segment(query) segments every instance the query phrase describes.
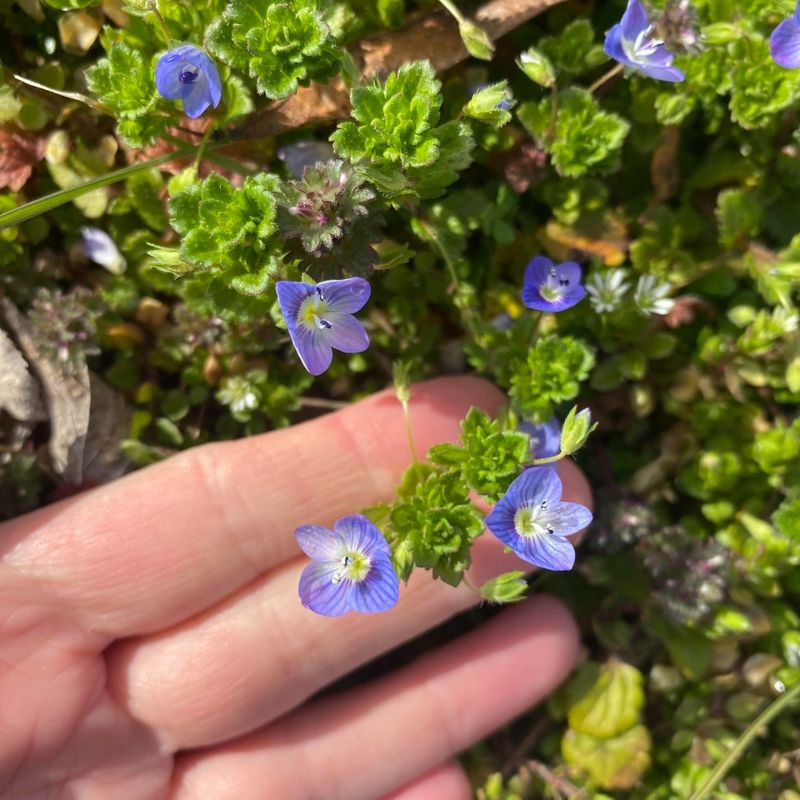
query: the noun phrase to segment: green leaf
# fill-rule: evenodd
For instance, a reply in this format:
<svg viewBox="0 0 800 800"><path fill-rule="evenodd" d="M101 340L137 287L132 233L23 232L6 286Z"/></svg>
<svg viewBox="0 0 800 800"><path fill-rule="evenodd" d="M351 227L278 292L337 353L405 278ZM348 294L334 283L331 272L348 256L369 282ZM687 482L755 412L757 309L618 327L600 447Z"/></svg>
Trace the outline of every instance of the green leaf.
<svg viewBox="0 0 800 800"><path fill-rule="evenodd" d="M651 763L650 751L652 746L649 732L644 725L638 725L618 736L604 739L598 738L569 729L562 740L562 754L568 764L587 773L592 782L603 789L618 790L632 789L638 785L641 777Z"/></svg>
<svg viewBox="0 0 800 800"><path fill-rule="evenodd" d="M167 212L162 198L163 182L160 172L156 169L151 169L140 172L128 179L127 186L132 205L144 222L153 230L159 232L163 231L167 224Z"/></svg>
<svg viewBox="0 0 800 800"><path fill-rule="evenodd" d="M521 122L551 154L554 166L560 175L570 177L583 175L591 169L596 172L606 172L617 168L617 157L630 129L630 124L620 116L603 110L592 94L584 89L570 88L559 93L555 124L550 135L553 115L550 99L528 102L521 105L517 113Z"/></svg>
<svg viewBox="0 0 800 800"><path fill-rule="evenodd" d="M644 706L643 677L637 668L618 660L613 659L602 666L590 663L581 668L569 687L568 692L572 698L567 713L569 725L575 732L598 738L611 738L628 731L637 724Z"/></svg>
<svg viewBox="0 0 800 800"><path fill-rule="evenodd" d="M579 18L569 23L555 37L545 37L537 44L544 56L553 62L559 72L574 75L579 75L597 66L607 60L607 56L603 53L602 46L599 42L595 42L594 30L590 21L585 18Z"/></svg>
<svg viewBox="0 0 800 800"><path fill-rule="evenodd" d="M506 80L476 91L463 109L463 115L481 121L497 129L507 124L511 119L510 109L514 104L514 100Z"/></svg>
<svg viewBox="0 0 800 800"><path fill-rule="evenodd" d="M424 198L437 197L471 161L472 137L466 124L455 120L437 127L442 99L440 93L441 86L429 62L420 61L405 64L396 72L390 74L383 85L378 83L354 89L351 95L353 119L339 124L331 139L338 154L360 165L361 172L388 197L408 195Z"/></svg>
<svg viewBox="0 0 800 800"><path fill-rule="evenodd" d="M339 50L322 15L318 2L314 0L284 0L280 2L261 3L250 0L232 0L221 17L211 26L207 38L210 52L226 64L249 75L255 81L258 92L273 99L286 97L311 80L324 80L335 72L339 59Z"/></svg>
<svg viewBox="0 0 800 800"><path fill-rule="evenodd" d="M121 119L130 119L144 115L152 109L157 98L155 85L150 63L146 61L142 53L123 43L112 44L107 56L88 70L86 76L89 89Z"/></svg>
<svg viewBox="0 0 800 800"><path fill-rule="evenodd" d="M171 225L182 235L180 254L184 260L205 268L234 267L242 266L255 268L265 252L270 237L275 230L276 203L274 193L278 187L277 177L266 174L246 177L241 188L234 188L228 180L214 173L203 181L192 185L175 195L170 202Z"/></svg>
<svg viewBox="0 0 800 800"><path fill-rule="evenodd" d="M594 354L582 341L569 336L546 335L538 339L533 347L528 349L524 359L513 362L510 395L521 416L537 422L545 422L551 417L558 403L571 400L577 396L581 382L587 379L594 364Z"/></svg>
<svg viewBox="0 0 800 800"><path fill-rule="evenodd" d="M720 231L720 242L724 247L744 246L760 232L762 223L763 203L753 192L744 189L733 188L723 190L718 196L716 212Z"/></svg>

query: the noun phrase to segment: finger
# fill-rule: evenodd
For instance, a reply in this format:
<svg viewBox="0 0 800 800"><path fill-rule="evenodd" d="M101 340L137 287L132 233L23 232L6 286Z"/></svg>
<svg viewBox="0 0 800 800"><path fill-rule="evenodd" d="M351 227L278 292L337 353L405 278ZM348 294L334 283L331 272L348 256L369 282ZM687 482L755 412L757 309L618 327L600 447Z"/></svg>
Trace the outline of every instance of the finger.
<svg viewBox="0 0 800 800"><path fill-rule="evenodd" d="M289 797L298 800L345 796L352 800L373 800L436 765L542 699L561 681L574 664L578 650L577 629L567 609L552 597L540 597L504 612L481 628L421 658L396 673L339 695L318 700L262 731L223 746L182 756L178 758L171 800Z"/></svg>
<svg viewBox="0 0 800 800"><path fill-rule="evenodd" d="M436 767L413 781L385 796L382 800L471 800L472 792L470 783L462 767L456 761L450 761Z"/></svg>
<svg viewBox="0 0 800 800"><path fill-rule="evenodd" d="M120 642L108 653L109 687L115 698L132 716L157 731L164 746L173 749L204 746L227 740L263 725L295 707L335 679L478 602L477 596L464 585L457 588L430 579L429 572L416 571L392 612L376 615L351 615L332 619L319 617L301 606L296 589L305 561L299 559L255 581L224 604L158 635ZM473 548L472 582L479 584L502 572L532 566L504 553L501 543L486 532ZM571 461L560 464L565 499L591 505L590 489L584 477Z"/></svg>
<svg viewBox="0 0 800 800"><path fill-rule="evenodd" d="M297 426L250 439L198 447L121 480L15 520L0 529L0 584L10 572L28 580L44 598L94 632L116 637L157 630L207 608L262 573L297 555L293 529L304 522L324 523L390 496L409 460L401 407L390 390L373 396L342 411ZM411 400L414 440L421 455L435 442L456 440L460 421L473 404L493 412L503 400L498 390L480 379L462 377L436 380L414 387Z"/></svg>

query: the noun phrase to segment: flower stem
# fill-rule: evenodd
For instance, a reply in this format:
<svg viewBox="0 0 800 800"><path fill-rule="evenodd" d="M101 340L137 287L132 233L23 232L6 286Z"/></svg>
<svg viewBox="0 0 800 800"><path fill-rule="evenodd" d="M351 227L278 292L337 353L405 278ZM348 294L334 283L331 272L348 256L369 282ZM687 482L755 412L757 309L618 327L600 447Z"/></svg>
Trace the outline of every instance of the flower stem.
<svg viewBox="0 0 800 800"><path fill-rule="evenodd" d="M598 79L589 87L588 92L593 93L608 81L622 73L624 69L624 65L618 64Z"/></svg>
<svg viewBox="0 0 800 800"><path fill-rule="evenodd" d="M560 452L553 456L535 459L530 463L535 466L547 464L554 463L560 460L566 456L566 453Z"/></svg>
<svg viewBox="0 0 800 800"><path fill-rule="evenodd" d="M464 23L465 18L455 4L450 0L437 0L456 20L460 25Z"/></svg>
<svg viewBox="0 0 800 800"><path fill-rule="evenodd" d="M166 42L168 45L172 44L174 40L170 33L166 23L158 8L157 2L151 2L150 9L158 22L165 37Z"/></svg>
<svg viewBox="0 0 800 800"><path fill-rule="evenodd" d="M726 755L720 760L705 780L699 790L693 794L690 800L707 800L712 794L728 772L740 758L756 736L794 700L800 697L800 681L795 686L776 699L749 725Z"/></svg>
<svg viewBox="0 0 800 800"><path fill-rule="evenodd" d="M196 157L195 155L194 166L195 170L199 169L200 163L209 140L215 127L213 120L205 132L198 146Z"/></svg>

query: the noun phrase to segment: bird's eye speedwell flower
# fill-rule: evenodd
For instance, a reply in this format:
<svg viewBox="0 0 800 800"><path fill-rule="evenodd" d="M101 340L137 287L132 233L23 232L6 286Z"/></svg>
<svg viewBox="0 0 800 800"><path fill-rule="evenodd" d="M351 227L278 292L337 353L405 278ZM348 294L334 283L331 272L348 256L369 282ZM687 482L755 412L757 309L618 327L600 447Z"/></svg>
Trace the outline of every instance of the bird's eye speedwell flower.
<svg viewBox="0 0 800 800"><path fill-rule="evenodd" d="M81 244L84 255L92 261L102 266L113 274L119 275L125 272L127 265L126 260L117 247L113 239L102 229L84 225L81 229Z"/></svg>
<svg viewBox="0 0 800 800"><path fill-rule="evenodd" d="M340 616L352 610L365 613L387 611L396 605L399 594L399 580L392 564L390 549L384 537L375 525L362 515L350 515L339 519L331 530L318 525L306 525L297 528L295 534L299 546L313 560L302 572L298 589L301 602L306 608L325 616Z"/></svg>
<svg viewBox="0 0 800 800"><path fill-rule="evenodd" d="M486 525L497 538L524 560L545 569L557 571L570 570L574 564L575 549L567 537L585 528L592 521L592 514L585 506L575 503L562 501L562 483L555 469L545 466L527 469L511 483L507 492L486 518Z"/></svg>
<svg viewBox="0 0 800 800"><path fill-rule="evenodd" d="M658 80L673 82L683 81L685 77L681 70L672 66L674 56L667 48L662 40L658 38L654 26L650 24L646 11L639 0L629 0L626 10L620 22L609 30L604 45L605 53L623 65Z"/></svg>
<svg viewBox="0 0 800 800"><path fill-rule="evenodd" d="M332 348L347 353L357 353L366 350L369 344L369 339L363 325L352 315L364 306L370 295L370 284L362 277L320 282L315 285L291 281L279 281L276 285L278 300L292 342L305 368L313 375L319 375L329 367L332 360Z"/></svg>
<svg viewBox="0 0 800 800"><path fill-rule="evenodd" d="M576 262L567 262L556 265L548 258L538 255L530 261L525 271L521 296L524 305L531 309L547 312L558 312L569 308L581 301L587 292L581 284L581 268Z"/></svg>
<svg viewBox="0 0 800 800"><path fill-rule="evenodd" d="M800 68L800 1L798 3L793 16L782 21L775 29L770 38L770 50L773 60L782 67L793 69Z"/></svg>
<svg viewBox="0 0 800 800"><path fill-rule="evenodd" d="M172 49L160 58L155 70L156 86L160 95L167 99L183 101L183 110L187 117L194 119L203 114L210 105L216 108L220 103L222 92L222 86L217 68L208 55L194 45L183 44Z"/></svg>
<svg viewBox="0 0 800 800"><path fill-rule="evenodd" d="M518 429L530 436L532 459L547 458L559 455L561 448L561 425L556 417L552 417L548 422L536 424L529 422L523 422L518 425Z"/></svg>

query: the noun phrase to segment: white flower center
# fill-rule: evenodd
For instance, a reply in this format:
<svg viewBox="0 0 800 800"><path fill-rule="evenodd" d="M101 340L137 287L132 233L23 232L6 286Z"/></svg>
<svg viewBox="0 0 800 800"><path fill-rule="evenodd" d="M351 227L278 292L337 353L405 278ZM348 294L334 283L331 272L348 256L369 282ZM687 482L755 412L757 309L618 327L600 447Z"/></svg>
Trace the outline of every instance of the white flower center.
<svg viewBox="0 0 800 800"><path fill-rule="evenodd" d="M362 553L355 551L349 551L342 556L338 570L333 575L331 581L335 584L339 584L344 578L357 583L363 581L367 576L370 570L371 563L369 557Z"/></svg>
<svg viewBox="0 0 800 800"><path fill-rule="evenodd" d="M547 535L553 533L553 527L548 523L549 515L547 511L547 501L542 501L531 506L520 507L516 512L514 519L514 524L517 534L524 538Z"/></svg>
<svg viewBox="0 0 800 800"><path fill-rule="evenodd" d="M649 57L655 54L657 50L664 42L654 37L654 27L651 25L638 34L634 42L623 38L622 45L624 51L626 55L630 60L635 62L645 60Z"/></svg>

